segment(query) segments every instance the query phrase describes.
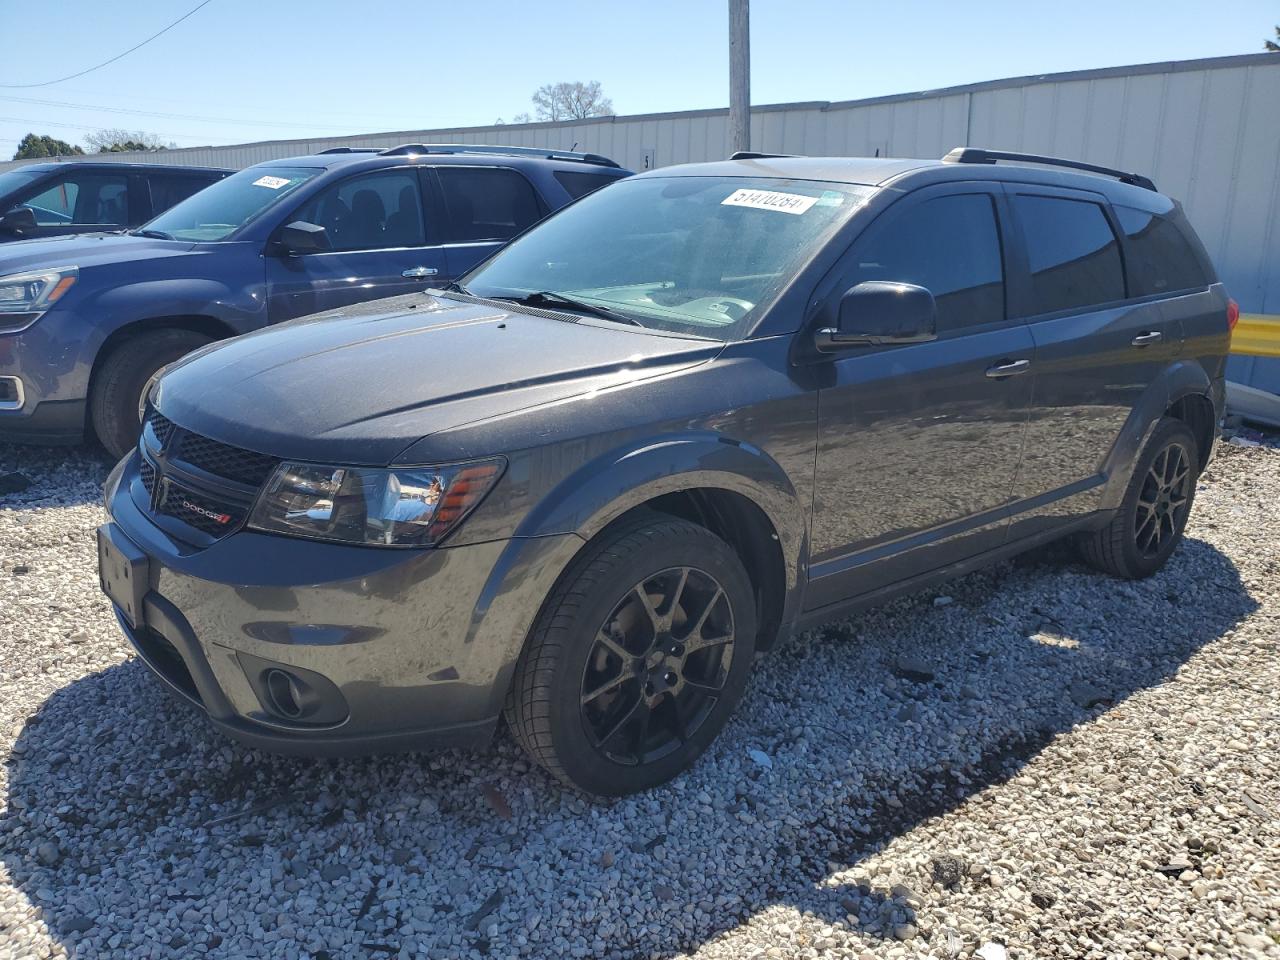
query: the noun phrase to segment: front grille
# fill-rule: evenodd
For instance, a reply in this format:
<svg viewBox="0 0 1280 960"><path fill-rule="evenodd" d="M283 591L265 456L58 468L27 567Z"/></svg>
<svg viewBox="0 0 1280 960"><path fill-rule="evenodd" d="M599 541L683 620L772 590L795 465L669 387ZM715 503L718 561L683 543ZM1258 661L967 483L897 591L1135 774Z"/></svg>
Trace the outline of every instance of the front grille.
<svg viewBox="0 0 1280 960"><path fill-rule="evenodd" d="M264 483L274 470L279 461L275 458L228 445L183 430L174 454L175 458L205 471L236 482L257 487Z"/></svg>
<svg viewBox="0 0 1280 960"><path fill-rule="evenodd" d="M245 521L260 488L272 474L279 462L276 458L222 443L184 429L152 409L148 415L141 445L140 476L148 498L147 509L152 513L177 520L195 533L173 533L198 544L217 540L238 529Z"/></svg>
<svg viewBox="0 0 1280 960"><path fill-rule="evenodd" d="M225 499L206 496L174 483L169 483L157 508L161 513L177 518L189 526L215 538L223 536L237 528L246 518L247 508L243 505L230 503Z"/></svg>

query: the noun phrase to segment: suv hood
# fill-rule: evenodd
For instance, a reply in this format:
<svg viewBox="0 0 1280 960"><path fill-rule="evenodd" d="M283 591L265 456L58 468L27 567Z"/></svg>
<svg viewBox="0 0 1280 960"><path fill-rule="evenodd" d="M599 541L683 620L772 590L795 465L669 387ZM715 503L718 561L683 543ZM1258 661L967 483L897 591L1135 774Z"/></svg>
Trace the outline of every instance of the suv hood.
<svg viewBox="0 0 1280 960"><path fill-rule="evenodd" d="M663 374L710 359L724 347L720 342L672 337L566 314L566 319L418 293L312 316L203 348L167 371L152 398L162 414L185 428L232 445L283 458L358 465L386 465L422 437L536 405L552 403ZM503 451L475 450L476 456Z"/></svg>
<svg viewBox="0 0 1280 960"><path fill-rule="evenodd" d="M196 247L195 243L142 237L119 233L96 233L14 241L0 245L0 276L47 267L76 266L83 269L124 261L137 261L186 255Z"/></svg>

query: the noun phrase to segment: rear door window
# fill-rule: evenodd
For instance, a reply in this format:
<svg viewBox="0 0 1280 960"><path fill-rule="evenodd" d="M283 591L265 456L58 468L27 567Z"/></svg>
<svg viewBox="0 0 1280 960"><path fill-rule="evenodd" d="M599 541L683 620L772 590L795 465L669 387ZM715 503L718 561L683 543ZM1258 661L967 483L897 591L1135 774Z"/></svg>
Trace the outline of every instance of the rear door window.
<svg viewBox="0 0 1280 960"><path fill-rule="evenodd" d="M1161 216L1129 207L1115 205L1114 209L1126 238L1128 276L1131 296L1143 296L1204 287L1210 282L1200 258L1177 224Z"/></svg>
<svg viewBox="0 0 1280 960"><path fill-rule="evenodd" d="M350 251L422 246L427 242L418 177L414 169L394 169L352 177L321 191L293 218L325 227L332 251Z"/></svg>
<svg viewBox="0 0 1280 960"><path fill-rule="evenodd" d="M1030 273L1032 302L1029 313L1035 315L1088 307L1124 299L1125 287L1119 244L1101 205L1088 201L1056 197L1014 195L1013 205L1024 235Z"/></svg>
<svg viewBox="0 0 1280 960"><path fill-rule="evenodd" d="M90 225L123 226L128 222L128 179L126 175L91 171L82 172L72 171L41 188L38 193L24 200L23 204L32 210L38 226Z"/></svg>
<svg viewBox="0 0 1280 960"><path fill-rule="evenodd" d="M440 166L437 170L451 224L450 242L506 241L541 219L541 211L537 196L528 180L514 170L499 168Z"/></svg>
<svg viewBox="0 0 1280 960"><path fill-rule="evenodd" d="M151 197L153 215L168 209L203 189L219 178L174 174L157 174L147 176Z"/></svg>
<svg viewBox="0 0 1280 960"><path fill-rule="evenodd" d="M849 285L877 279L924 286L933 293L937 306L937 326L939 333L1003 320L1005 316L1004 277L999 233L992 199L987 193L940 196L910 206L881 225L877 224L860 244L857 259L857 271Z"/></svg>

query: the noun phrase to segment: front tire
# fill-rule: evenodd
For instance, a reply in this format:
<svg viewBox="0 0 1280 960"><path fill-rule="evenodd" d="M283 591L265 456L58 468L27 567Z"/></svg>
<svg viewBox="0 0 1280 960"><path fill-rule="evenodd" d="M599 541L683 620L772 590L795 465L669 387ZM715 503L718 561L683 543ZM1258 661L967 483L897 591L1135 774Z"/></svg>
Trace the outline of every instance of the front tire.
<svg viewBox="0 0 1280 960"><path fill-rule="evenodd" d="M692 765L725 725L743 695L755 649L755 600L749 577L732 548L706 529L683 520L648 511L599 537L556 586L540 614L519 661L504 714L515 737L531 756L557 778L592 795L619 796L661 785Z"/></svg>
<svg viewBox="0 0 1280 960"><path fill-rule="evenodd" d="M141 430L138 413L142 390L157 371L198 348L212 342L211 338L193 331L178 329L160 329L134 336L116 345L101 362L95 373L90 394L90 417L95 435L111 456L118 460L136 444Z"/></svg>
<svg viewBox="0 0 1280 960"><path fill-rule="evenodd" d="M1167 417L1160 420L1137 462L1123 501L1115 516L1107 526L1085 537L1081 542L1082 553L1087 562L1105 572L1127 579L1144 579L1161 569L1181 541L1193 502L1199 469L1198 445L1191 429L1182 421Z"/></svg>

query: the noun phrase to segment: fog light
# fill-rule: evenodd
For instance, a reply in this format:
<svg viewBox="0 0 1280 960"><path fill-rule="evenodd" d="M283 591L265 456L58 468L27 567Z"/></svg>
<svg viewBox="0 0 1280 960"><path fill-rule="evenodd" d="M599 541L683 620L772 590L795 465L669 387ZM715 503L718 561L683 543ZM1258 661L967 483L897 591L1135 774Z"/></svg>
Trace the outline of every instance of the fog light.
<svg viewBox="0 0 1280 960"><path fill-rule="evenodd" d="M280 669L272 669L265 674L265 682L271 709L287 719L299 719L303 717L307 709L308 691L305 686L299 679Z"/></svg>

